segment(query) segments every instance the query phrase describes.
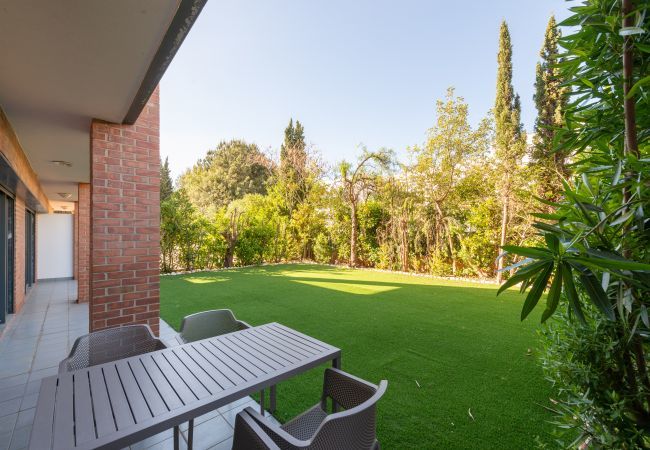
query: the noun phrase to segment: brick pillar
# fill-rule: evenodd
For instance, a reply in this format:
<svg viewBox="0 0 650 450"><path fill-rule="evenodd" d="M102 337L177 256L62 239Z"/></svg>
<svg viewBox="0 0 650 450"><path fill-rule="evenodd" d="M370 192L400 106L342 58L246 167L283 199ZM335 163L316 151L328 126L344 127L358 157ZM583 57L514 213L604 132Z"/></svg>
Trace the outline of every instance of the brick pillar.
<svg viewBox="0 0 650 450"><path fill-rule="evenodd" d="M159 328L160 193L159 120L159 93L156 89L134 125L120 125L94 120L91 126L91 272L90 324L91 331L116 326L141 323L148 324L157 335Z"/></svg>
<svg viewBox="0 0 650 450"><path fill-rule="evenodd" d="M77 200L74 204L73 229L73 279L78 281L79 272L78 271L78 265L79 253L78 249L79 239L78 231L79 225L78 218L79 220L79 203Z"/></svg>
<svg viewBox="0 0 650 450"><path fill-rule="evenodd" d="M78 201L76 213L76 220L77 230L75 234L78 240L75 243L77 263L78 299L78 303L84 303L89 301L90 293L90 245L91 234L90 225L90 202L91 192L90 184L86 183L79 183L78 188Z"/></svg>

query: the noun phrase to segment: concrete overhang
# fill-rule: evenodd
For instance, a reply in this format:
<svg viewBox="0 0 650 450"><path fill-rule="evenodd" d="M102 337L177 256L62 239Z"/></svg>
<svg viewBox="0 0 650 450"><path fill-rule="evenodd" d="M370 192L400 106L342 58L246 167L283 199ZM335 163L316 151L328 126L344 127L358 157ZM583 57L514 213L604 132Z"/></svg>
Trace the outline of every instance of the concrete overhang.
<svg viewBox="0 0 650 450"><path fill-rule="evenodd" d="M77 200L77 183L90 181L89 132L92 118L118 123L133 123L136 119L195 21L207 0L9 0L0 3L0 105L12 126L19 142L49 199L61 200L59 193L71 193L70 201ZM71 164L56 164L51 161L65 161Z"/></svg>

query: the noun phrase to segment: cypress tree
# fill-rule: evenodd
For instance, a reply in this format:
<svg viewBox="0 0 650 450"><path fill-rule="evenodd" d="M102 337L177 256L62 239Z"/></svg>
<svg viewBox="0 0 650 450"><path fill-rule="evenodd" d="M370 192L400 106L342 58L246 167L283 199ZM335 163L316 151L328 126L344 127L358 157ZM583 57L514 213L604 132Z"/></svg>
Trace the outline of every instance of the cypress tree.
<svg viewBox="0 0 650 450"><path fill-rule="evenodd" d="M161 165L160 186L160 198L161 202L166 200L170 197L173 192L173 182L171 178L171 174L169 166L168 157L166 157L165 162Z"/></svg>
<svg viewBox="0 0 650 450"><path fill-rule="evenodd" d="M304 132L304 128L298 120L294 123L291 119L285 131L284 141L281 147L280 154L280 178L283 182L285 186L285 192L287 199L287 207L290 216L297 204L303 201L306 195L306 185L305 175L307 160L306 146Z"/></svg>
<svg viewBox="0 0 650 450"><path fill-rule="evenodd" d="M306 150L306 146L304 134L304 129L301 123L298 121L294 124L291 118L289 124L285 130L285 134L284 141L281 147L280 155L281 169L285 176L291 176L288 172L299 172L303 169L299 165L305 162Z"/></svg>
<svg viewBox="0 0 650 450"><path fill-rule="evenodd" d="M495 125L495 152L499 165L501 178L498 183L502 205L502 216L500 246L506 245L507 239L507 231L509 220L510 206L512 194L512 179L525 149L525 135L520 121L521 109L519 96L515 94L512 82L512 47L510 34L507 24L503 21L500 28L496 95L494 111ZM499 257L497 269L503 269L504 259ZM502 273L497 271L497 282L501 281Z"/></svg>
<svg viewBox="0 0 650 450"><path fill-rule="evenodd" d="M535 123L535 129L534 144L531 156L531 163L535 165L539 186L539 193L542 197L552 200L557 200L561 187L560 177L568 175L568 171L566 167L566 154L559 152L554 152L554 143L558 128L563 127L563 113L567 99L567 90L563 87L559 69L557 65L559 56L558 46L561 35L556 23L554 16L551 16L547 26L543 45L540 52L541 62L537 62L534 100L538 114Z"/></svg>

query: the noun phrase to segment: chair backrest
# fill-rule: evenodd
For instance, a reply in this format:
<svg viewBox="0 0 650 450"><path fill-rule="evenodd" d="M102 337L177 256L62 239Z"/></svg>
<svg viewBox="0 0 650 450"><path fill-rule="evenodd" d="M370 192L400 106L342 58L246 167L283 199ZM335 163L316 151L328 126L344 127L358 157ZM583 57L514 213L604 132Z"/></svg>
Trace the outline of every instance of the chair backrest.
<svg viewBox="0 0 650 450"><path fill-rule="evenodd" d="M59 373L88 367L166 348L164 344L154 336L150 328L146 325L130 325L97 331L77 338L68 357L59 363Z"/></svg>
<svg viewBox="0 0 650 450"><path fill-rule="evenodd" d="M179 333L180 340L185 343L192 342L236 331L240 330L242 327L230 309L221 309L219 310L213 310L205 311L186 316L182 321Z"/></svg>
<svg viewBox="0 0 650 450"><path fill-rule="evenodd" d="M320 450L335 448L345 448L351 450L366 450L375 448L377 442L376 437L376 404L386 391L388 381L382 380L377 387L358 379L362 383L351 389L351 385L344 383L334 383L339 386L330 386L330 392L338 390L333 397L336 398L336 403L346 408L344 411L328 415L312 437L309 449Z"/></svg>
<svg viewBox="0 0 650 450"><path fill-rule="evenodd" d="M268 422L258 413L249 407L240 414L252 416L260 426L262 433L269 437L283 450L326 450L335 449L358 450L374 450L379 449L379 444L376 438L376 405L387 389L387 380L382 380L378 386L336 369L325 369L325 383L321 407L325 410L324 403L326 398L332 398L339 406L347 408L343 411L327 415L313 433L309 439L301 440L294 432L290 433ZM251 427L247 427L247 432L261 433ZM306 428L312 429L312 423L307 423Z"/></svg>

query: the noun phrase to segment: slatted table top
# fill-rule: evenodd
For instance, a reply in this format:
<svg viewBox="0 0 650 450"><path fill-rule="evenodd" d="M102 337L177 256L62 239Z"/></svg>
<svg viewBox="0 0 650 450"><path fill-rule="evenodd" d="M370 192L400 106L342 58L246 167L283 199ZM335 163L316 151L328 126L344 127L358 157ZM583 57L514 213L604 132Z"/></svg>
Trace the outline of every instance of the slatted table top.
<svg viewBox="0 0 650 450"><path fill-rule="evenodd" d="M330 360L338 364L341 350L276 322L212 338L58 375L44 379L40 390L30 442L30 449L69 449L122 448L251 394Z"/></svg>

